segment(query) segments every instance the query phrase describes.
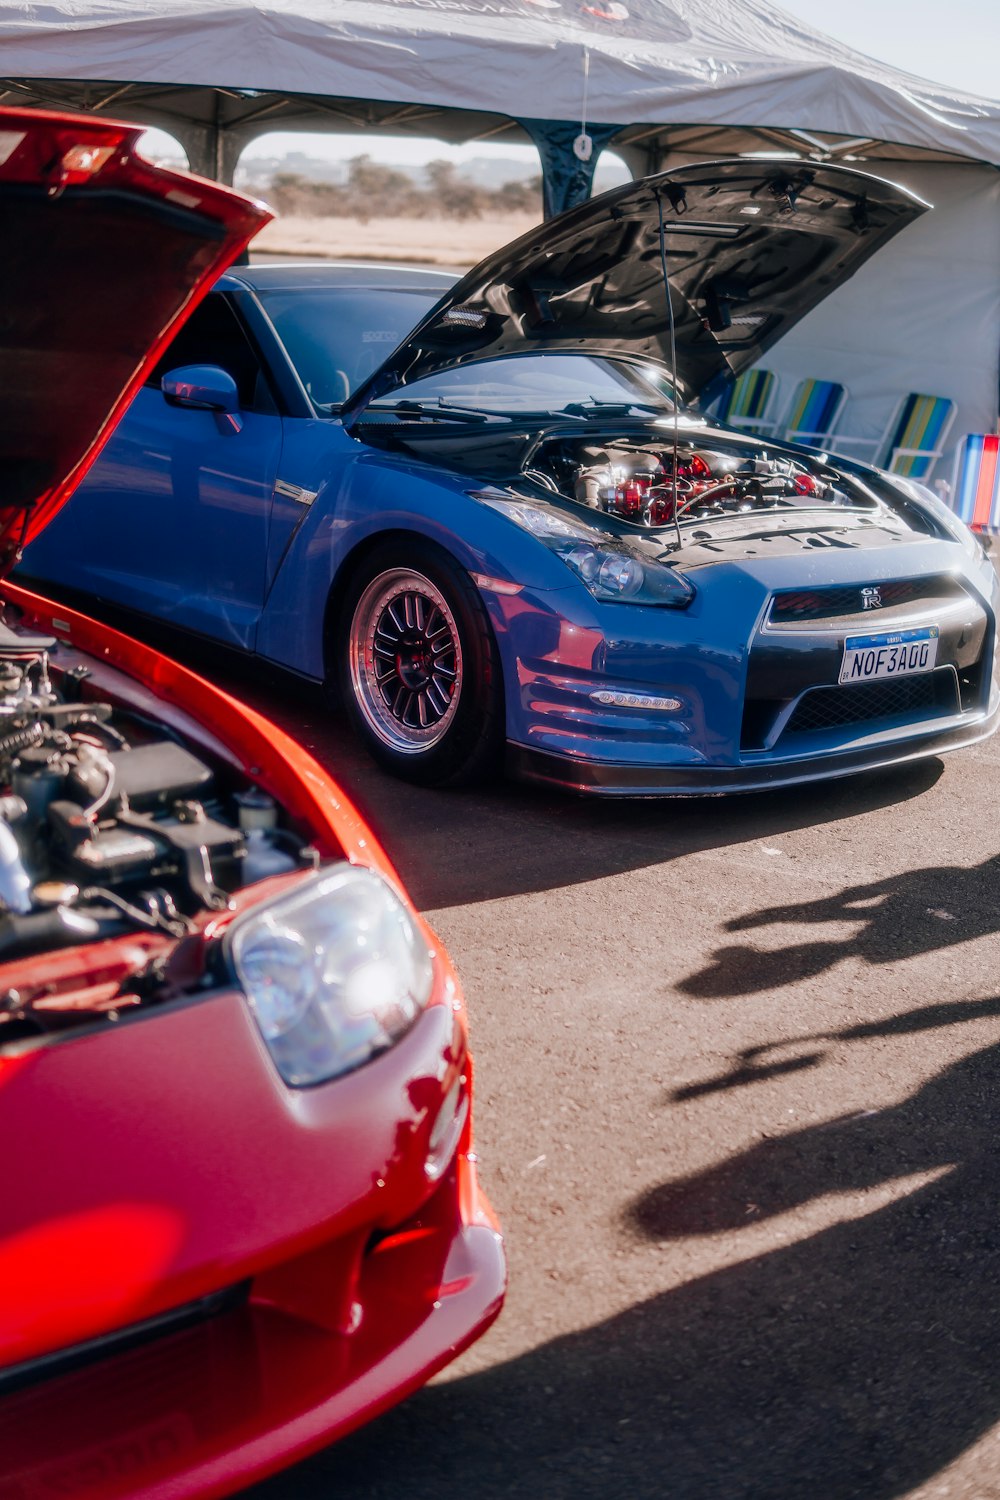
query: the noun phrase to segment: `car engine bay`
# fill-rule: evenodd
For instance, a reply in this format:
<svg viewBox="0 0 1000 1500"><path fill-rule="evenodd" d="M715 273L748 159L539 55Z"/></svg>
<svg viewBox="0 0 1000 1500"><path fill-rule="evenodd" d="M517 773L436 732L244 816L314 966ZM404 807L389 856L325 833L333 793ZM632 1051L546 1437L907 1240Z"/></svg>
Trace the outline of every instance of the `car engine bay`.
<svg viewBox="0 0 1000 1500"><path fill-rule="evenodd" d="M548 437L541 442L524 467L524 475L566 499L643 527L659 527L686 520L702 520L765 510L786 511L803 506L856 507L879 510L879 501L871 490L832 467L806 456L773 455L764 443L757 447L683 438L675 447L660 434L653 438L616 435L601 443L592 437Z"/></svg>
<svg viewBox="0 0 1000 1500"><path fill-rule="evenodd" d="M287 825L275 800L231 766L197 754L174 732L139 710L116 706L93 688L90 669L79 661L60 666L61 649L52 638L21 634L0 623L0 1046L103 1016L115 1020L124 1009L188 989L202 965L205 920L229 911L233 894L264 880L316 865L318 853ZM17 984L4 983L4 968L17 960ZM80 948L104 954L100 961L78 962ZM175 956L188 940L188 962L177 967ZM47 954L45 977L32 959Z"/></svg>
<svg viewBox="0 0 1000 1500"><path fill-rule="evenodd" d="M938 533L925 512L872 471L863 472L810 450L712 428L694 414L683 413L675 436L672 418L610 420L597 407L589 415L543 423L499 422L480 427L452 423L443 411L430 421L426 412L409 420L368 421L364 429L365 441L450 468L523 496L526 483L538 492L645 530L670 529L693 563L717 540L734 542L741 536L786 535L788 547L795 547L794 533L851 532L851 546L879 545Z"/></svg>

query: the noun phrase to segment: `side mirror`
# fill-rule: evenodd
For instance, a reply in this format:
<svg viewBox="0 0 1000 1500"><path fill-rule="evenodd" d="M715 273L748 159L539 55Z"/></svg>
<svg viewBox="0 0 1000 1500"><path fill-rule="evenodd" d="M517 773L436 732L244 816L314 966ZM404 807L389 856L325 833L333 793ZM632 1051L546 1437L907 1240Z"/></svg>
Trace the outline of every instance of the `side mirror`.
<svg viewBox="0 0 1000 1500"><path fill-rule="evenodd" d="M221 432L239 432L243 427L237 386L231 375L218 366L206 365L194 365L178 368L162 376L161 389L165 400L171 406L213 412Z"/></svg>

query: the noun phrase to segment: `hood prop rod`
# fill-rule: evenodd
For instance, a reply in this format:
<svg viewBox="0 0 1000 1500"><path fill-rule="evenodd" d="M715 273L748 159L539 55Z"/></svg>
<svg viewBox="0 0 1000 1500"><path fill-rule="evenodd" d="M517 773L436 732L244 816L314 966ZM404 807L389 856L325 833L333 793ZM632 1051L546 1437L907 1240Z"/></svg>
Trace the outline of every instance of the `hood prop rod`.
<svg viewBox="0 0 1000 1500"><path fill-rule="evenodd" d="M654 189L658 211L659 250L668 317L672 392L673 421L672 426L672 510L676 541L676 550L682 550L682 541L679 526L678 504L678 425L679 419L678 404L675 323L671 289L667 265L663 203L661 193L658 187Z"/></svg>

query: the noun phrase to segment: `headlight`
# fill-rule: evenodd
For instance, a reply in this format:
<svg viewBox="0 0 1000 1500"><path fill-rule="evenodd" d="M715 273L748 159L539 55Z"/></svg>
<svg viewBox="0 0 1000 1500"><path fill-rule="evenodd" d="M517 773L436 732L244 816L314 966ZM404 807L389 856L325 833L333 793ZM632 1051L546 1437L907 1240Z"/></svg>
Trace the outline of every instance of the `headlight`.
<svg viewBox="0 0 1000 1500"><path fill-rule="evenodd" d="M304 882L291 893L261 905L232 922L224 941L224 953L242 989L273 1059L285 1083L300 1087L322 1082L354 1069L391 1045L408 1029L429 1001L433 976L430 951L408 912L386 882L371 870L339 864Z"/></svg>
<svg viewBox="0 0 1000 1500"><path fill-rule="evenodd" d="M529 532L564 561L595 597L607 602L625 602L685 609L695 596L694 588L684 576L659 561L653 542L622 537L600 527L574 522L562 516L556 509L524 500L497 496L494 492L479 492L476 497Z"/></svg>

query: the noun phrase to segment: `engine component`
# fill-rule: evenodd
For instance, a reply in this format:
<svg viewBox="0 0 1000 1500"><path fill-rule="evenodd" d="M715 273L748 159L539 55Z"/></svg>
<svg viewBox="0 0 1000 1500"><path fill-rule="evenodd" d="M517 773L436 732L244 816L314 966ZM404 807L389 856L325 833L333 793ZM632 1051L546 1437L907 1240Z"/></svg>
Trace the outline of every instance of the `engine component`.
<svg viewBox="0 0 1000 1500"><path fill-rule="evenodd" d="M239 826L246 831L258 829L272 829L277 826L278 816L277 806L273 798L256 788L250 788L246 792L238 793L234 799L237 807Z"/></svg>
<svg viewBox="0 0 1000 1500"><path fill-rule="evenodd" d="M227 904L226 891L240 884L236 865L246 851L243 835L239 829L206 816L199 806L197 816L191 816L190 807L183 818L156 819L139 813L121 813L118 820L127 827L146 832L154 840L161 840L174 857L178 874L182 874L186 885L198 905L216 909Z"/></svg>
<svg viewBox="0 0 1000 1500"><path fill-rule="evenodd" d="M107 757L113 778L112 794L119 802L124 798L132 808L143 809L168 806L176 800L204 790L211 784L212 774L210 769L182 746L172 741L159 741L112 753ZM76 766L71 781L71 789L89 801L103 792L106 774L99 764L84 759Z"/></svg>
<svg viewBox="0 0 1000 1500"><path fill-rule="evenodd" d="M22 862L20 849L15 836L7 821L0 821L0 907L23 915L31 910L30 881Z"/></svg>
<svg viewBox="0 0 1000 1500"><path fill-rule="evenodd" d="M27 914L9 914L0 924L0 962L44 949L63 947L94 940L103 935L111 935L114 930L114 923L104 922L95 914L64 906L57 907ZM0 1032L0 1042L4 1033Z"/></svg>
<svg viewBox="0 0 1000 1500"><path fill-rule="evenodd" d="M31 896L33 907L38 908L73 905L79 895L79 887L69 882L54 880L46 880L37 883L32 889Z"/></svg>
<svg viewBox="0 0 1000 1500"><path fill-rule="evenodd" d="M49 655L56 643L42 637L20 637L0 623L0 963L132 931L178 942L195 929L198 916L227 907L231 894L247 884L297 869L306 857L301 840L288 828L274 799L224 765L211 765L184 745L109 703L85 698L88 670L76 663L61 672L56 653L50 679ZM35 985L38 992L0 1009L0 1045L13 1037L12 1016L26 1036L95 1010L113 1016L116 987L101 983L101 1001L61 1004L59 983ZM121 976L134 1004L139 990L143 1004L163 988L134 972ZM142 966L143 949L133 949L133 961Z"/></svg>
<svg viewBox="0 0 1000 1500"><path fill-rule="evenodd" d="M52 850L74 877L90 881L97 873L106 884L140 873L146 876L166 846L148 835L118 826L101 827L94 824L76 803L60 800L52 803L47 811Z"/></svg>
<svg viewBox="0 0 1000 1500"><path fill-rule="evenodd" d="M51 803L63 793L71 762L62 751L51 744L31 744L19 754L10 774L10 784L12 793L23 800L32 819L44 818Z"/></svg>
<svg viewBox="0 0 1000 1500"><path fill-rule="evenodd" d="M292 871L299 866L299 862L289 851L279 848L270 830L255 827L246 833L246 856L243 863L243 875L246 883L254 883L262 879Z"/></svg>
<svg viewBox="0 0 1000 1500"><path fill-rule="evenodd" d="M831 480L837 477L806 460L770 456L764 448L755 453L735 446L731 452L684 443L675 450L663 446L662 441L634 440L621 437L600 445L559 438L531 455L530 476L550 490L575 498L579 503L642 526L665 526L680 518L787 506L819 500L841 501L846 498Z"/></svg>

